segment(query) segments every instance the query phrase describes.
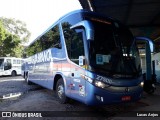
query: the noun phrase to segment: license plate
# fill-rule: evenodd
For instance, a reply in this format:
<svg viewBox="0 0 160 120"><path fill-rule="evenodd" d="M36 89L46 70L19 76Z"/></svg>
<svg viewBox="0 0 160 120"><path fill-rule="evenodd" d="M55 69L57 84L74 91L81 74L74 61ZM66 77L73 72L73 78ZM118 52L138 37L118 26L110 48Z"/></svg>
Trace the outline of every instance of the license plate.
<svg viewBox="0 0 160 120"><path fill-rule="evenodd" d="M131 96L122 96L121 100L124 101L130 101L131 100Z"/></svg>

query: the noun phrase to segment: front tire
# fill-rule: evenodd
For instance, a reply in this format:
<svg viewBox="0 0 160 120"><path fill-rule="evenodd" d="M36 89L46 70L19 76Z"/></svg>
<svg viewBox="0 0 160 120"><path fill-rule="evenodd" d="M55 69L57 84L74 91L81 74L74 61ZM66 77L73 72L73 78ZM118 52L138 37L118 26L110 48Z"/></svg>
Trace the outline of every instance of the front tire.
<svg viewBox="0 0 160 120"><path fill-rule="evenodd" d="M58 98L60 103L64 104L68 102L68 98L65 94L65 91L64 82L62 78L61 78L57 81L56 88L56 92L57 98Z"/></svg>
<svg viewBox="0 0 160 120"><path fill-rule="evenodd" d="M17 75L16 72L17 71L12 71L11 76L14 77Z"/></svg>
<svg viewBox="0 0 160 120"><path fill-rule="evenodd" d="M25 81L26 81L28 85L32 85L32 82L29 81L29 76L27 72L25 76Z"/></svg>

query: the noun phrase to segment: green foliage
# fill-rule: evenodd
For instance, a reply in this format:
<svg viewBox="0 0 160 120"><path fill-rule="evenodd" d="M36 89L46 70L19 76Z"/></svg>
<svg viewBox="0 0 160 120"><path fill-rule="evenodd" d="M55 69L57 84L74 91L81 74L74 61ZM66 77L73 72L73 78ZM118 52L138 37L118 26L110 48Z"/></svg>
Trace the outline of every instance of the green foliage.
<svg viewBox="0 0 160 120"><path fill-rule="evenodd" d="M1 20L0 23L0 45L1 47L4 40L5 40L5 36L6 32L3 26Z"/></svg>
<svg viewBox="0 0 160 120"><path fill-rule="evenodd" d="M9 33L5 40L3 48L4 52L3 50L3 56L8 55L18 57L20 57L19 53L18 55L16 51L21 48L19 48L20 46L19 47L20 39L18 36L10 34Z"/></svg>
<svg viewBox="0 0 160 120"><path fill-rule="evenodd" d="M6 57L4 56L20 57L22 56L22 52L23 48L22 44L28 41L30 36L30 32L27 30L26 25L25 23L19 20L18 20L7 18L2 17L1 19L0 17L0 56Z"/></svg>
<svg viewBox="0 0 160 120"><path fill-rule="evenodd" d="M1 20L3 25L8 32L14 35L16 35L20 37L22 43L28 42L29 39L31 34L30 33L27 29L26 26L27 25L23 22L22 21L9 18L7 18L1 17L0 20Z"/></svg>
<svg viewBox="0 0 160 120"><path fill-rule="evenodd" d="M20 57L21 55L22 46L21 48L20 43L21 42L19 36L17 35L12 34L7 31L3 25L1 19L0 21L0 56L2 57L9 56L16 57Z"/></svg>

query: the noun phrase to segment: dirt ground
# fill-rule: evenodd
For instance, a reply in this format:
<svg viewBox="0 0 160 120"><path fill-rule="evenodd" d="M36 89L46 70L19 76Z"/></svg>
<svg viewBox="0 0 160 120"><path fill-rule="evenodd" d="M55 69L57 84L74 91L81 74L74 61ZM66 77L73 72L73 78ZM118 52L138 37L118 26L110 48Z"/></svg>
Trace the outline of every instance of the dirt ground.
<svg viewBox="0 0 160 120"><path fill-rule="evenodd" d="M158 91L153 95L149 95L145 93L144 94L143 99L135 103L131 103L115 105L97 106L88 106L86 105L70 99L69 103L65 104L60 104L57 99L55 95L54 91L48 90L41 87L37 85L27 85L24 80L20 76L12 78L10 77L0 77L0 111L15 111L24 112L24 113L29 111L36 112L42 112L44 115L48 113L51 117L36 118L32 118L33 119L40 119L44 120L61 119L69 120L74 119L82 120L81 119L85 120L96 119L94 120L101 119L108 119L121 120L125 118L115 118L115 116L121 116L121 114L127 114L132 111L142 111L146 110L151 109L154 111L160 110L160 109L156 107L160 104L160 97L159 88L158 86ZM3 95L5 95L9 93L17 93L21 91L21 95L18 97L14 97L6 100L2 99ZM11 119L11 118L2 118L6 120ZM19 118L15 117L17 118L12 118L13 119L23 119ZM23 118L24 119L32 119L30 118ZM100 117L102 116L103 118Z"/></svg>

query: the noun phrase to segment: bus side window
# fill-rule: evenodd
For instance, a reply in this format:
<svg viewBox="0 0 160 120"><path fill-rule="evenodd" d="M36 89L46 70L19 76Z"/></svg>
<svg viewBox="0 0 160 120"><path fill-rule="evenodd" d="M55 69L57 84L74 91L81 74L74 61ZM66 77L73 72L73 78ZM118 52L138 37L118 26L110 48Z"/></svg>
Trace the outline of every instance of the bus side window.
<svg viewBox="0 0 160 120"><path fill-rule="evenodd" d="M21 64L21 61L19 60L17 60L17 64Z"/></svg>
<svg viewBox="0 0 160 120"><path fill-rule="evenodd" d="M8 58L4 64L4 70L8 70L12 68L11 64L11 60L9 59Z"/></svg>
<svg viewBox="0 0 160 120"><path fill-rule="evenodd" d="M40 38L43 49L44 50L48 49L49 48L54 48L61 49L62 48L60 38L59 28L57 24L56 26L55 26Z"/></svg>
<svg viewBox="0 0 160 120"><path fill-rule="evenodd" d="M16 64L16 60L13 60L13 64Z"/></svg>

